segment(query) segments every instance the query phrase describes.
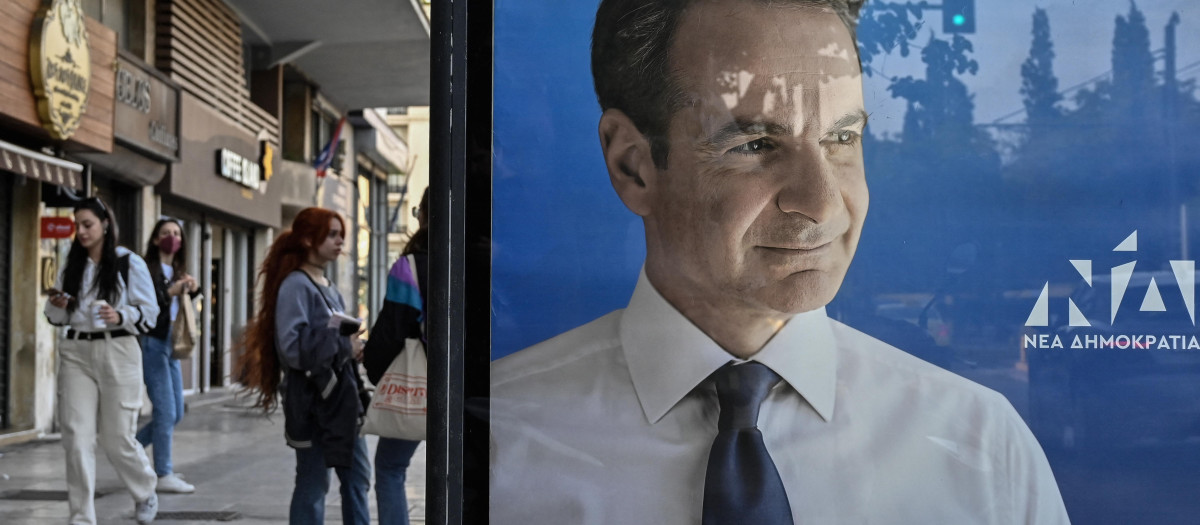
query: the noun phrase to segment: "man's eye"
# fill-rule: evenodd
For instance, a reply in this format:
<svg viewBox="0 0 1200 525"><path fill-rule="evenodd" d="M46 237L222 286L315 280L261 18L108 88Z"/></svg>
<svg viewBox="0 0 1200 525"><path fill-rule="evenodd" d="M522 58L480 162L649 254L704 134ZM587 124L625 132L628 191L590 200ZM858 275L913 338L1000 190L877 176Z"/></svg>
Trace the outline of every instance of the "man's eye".
<svg viewBox="0 0 1200 525"><path fill-rule="evenodd" d="M853 131L843 130L831 134L830 139L826 141L827 144L836 145L853 145L858 143L861 137L859 133Z"/></svg>
<svg viewBox="0 0 1200 525"><path fill-rule="evenodd" d="M746 154L752 154L764 152L773 149L773 145L765 138L760 138L735 147L729 151L733 153Z"/></svg>

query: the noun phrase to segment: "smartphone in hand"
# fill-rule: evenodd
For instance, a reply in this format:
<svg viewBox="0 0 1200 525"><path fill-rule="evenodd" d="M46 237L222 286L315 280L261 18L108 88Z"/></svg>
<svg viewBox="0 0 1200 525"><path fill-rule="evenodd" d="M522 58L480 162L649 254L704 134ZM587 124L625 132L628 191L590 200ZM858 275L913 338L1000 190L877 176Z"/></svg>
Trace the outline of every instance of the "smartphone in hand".
<svg viewBox="0 0 1200 525"><path fill-rule="evenodd" d="M362 320L357 318L351 317L342 313L334 312L331 316L330 320L327 326L331 328L338 328L340 336L351 336L357 333L361 329Z"/></svg>
<svg viewBox="0 0 1200 525"><path fill-rule="evenodd" d="M52 288L46 291L52 301L60 297L64 297L66 298L68 306L76 301L76 298L65 292L56 288Z"/></svg>

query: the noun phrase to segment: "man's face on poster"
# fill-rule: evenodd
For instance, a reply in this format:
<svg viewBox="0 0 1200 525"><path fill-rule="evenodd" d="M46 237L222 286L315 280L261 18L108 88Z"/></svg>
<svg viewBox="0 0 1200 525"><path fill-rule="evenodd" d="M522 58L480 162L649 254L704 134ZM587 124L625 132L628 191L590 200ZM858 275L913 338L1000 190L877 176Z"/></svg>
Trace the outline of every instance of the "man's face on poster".
<svg viewBox="0 0 1200 525"><path fill-rule="evenodd" d="M860 138L866 125L859 63L849 31L833 10L749 1L701 2L684 12L670 54L673 75L688 102L671 117L668 129L669 153L666 169L658 171L647 214L648 264L669 264L673 285L691 289L691 296L708 301L735 301L755 309L790 314L817 309L833 299L853 258L868 204Z"/></svg>

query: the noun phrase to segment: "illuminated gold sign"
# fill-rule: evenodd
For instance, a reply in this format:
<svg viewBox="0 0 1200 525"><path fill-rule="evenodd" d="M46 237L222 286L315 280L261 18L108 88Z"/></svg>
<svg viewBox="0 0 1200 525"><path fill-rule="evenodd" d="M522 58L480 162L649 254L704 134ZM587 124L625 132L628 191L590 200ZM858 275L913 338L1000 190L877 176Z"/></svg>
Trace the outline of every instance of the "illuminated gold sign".
<svg viewBox="0 0 1200 525"><path fill-rule="evenodd" d="M273 163L274 149L270 142L262 141L261 144L262 146L261 151L262 151L260 163L262 167L262 181L269 181L273 174Z"/></svg>
<svg viewBox="0 0 1200 525"><path fill-rule="evenodd" d="M86 106L90 82L90 59L84 13L79 0L45 0L37 15L31 33L30 56L30 71L39 114L44 127L57 139L68 139L79 126Z"/></svg>

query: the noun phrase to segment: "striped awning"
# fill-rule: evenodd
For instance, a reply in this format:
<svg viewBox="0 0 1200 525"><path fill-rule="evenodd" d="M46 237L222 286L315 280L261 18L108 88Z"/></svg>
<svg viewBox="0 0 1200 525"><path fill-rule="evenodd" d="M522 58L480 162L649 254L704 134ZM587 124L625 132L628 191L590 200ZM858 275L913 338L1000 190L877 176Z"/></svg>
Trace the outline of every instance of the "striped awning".
<svg viewBox="0 0 1200 525"><path fill-rule="evenodd" d="M0 141L0 170L9 171L27 177L81 191L83 184L83 165L60 159L2 141Z"/></svg>

